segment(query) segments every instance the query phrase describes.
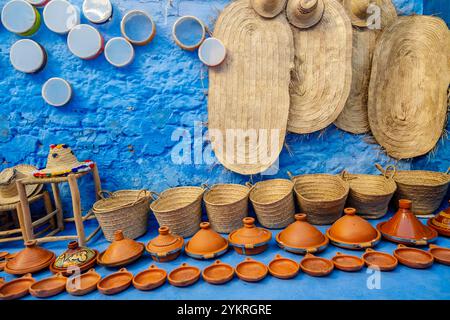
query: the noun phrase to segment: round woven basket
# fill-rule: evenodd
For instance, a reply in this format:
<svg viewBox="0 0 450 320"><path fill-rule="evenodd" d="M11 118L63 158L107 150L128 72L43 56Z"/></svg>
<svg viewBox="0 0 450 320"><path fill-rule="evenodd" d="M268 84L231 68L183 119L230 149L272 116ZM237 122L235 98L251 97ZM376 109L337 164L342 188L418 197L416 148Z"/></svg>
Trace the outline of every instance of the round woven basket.
<svg viewBox="0 0 450 320"><path fill-rule="evenodd" d="M327 174L308 174L293 176L289 173L294 184L294 189L300 208L300 212L307 212L307 221L312 224L320 225L331 224L335 222L341 215L343 211L349 191L349 184L339 176Z"/></svg>
<svg viewBox="0 0 450 320"><path fill-rule="evenodd" d="M216 232L223 233L229 233L243 226L242 220L248 215L248 202L249 188L245 186L237 184L216 184L206 191L203 197L209 221L212 227Z"/></svg>
<svg viewBox="0 0 450 320"><path fill-rule="evenodd" d="M184 237L189 237L199 230L199 226L201 222L202 208L202 196L205 190L201 187L186 186L188 187L177 187L166 190L160 194L152 193L153 199L156 195L156 200L151 203L150 208L153 212L160 226L165 226L169 227L172 233Z"/></svg>
<svg viewBox="0 0 450 320"><path fill-rule="evenodd" d="M125 237L135 239L147 232L148 214L149 210L148 205L151 194L148 190L122 190L112 193L102 191L101 194L102 199L96 202L93 207L93 211L97 219L106 239L110 242L114 240L114 232L117 230L122 230Z"/></svg>
<svg viewBox="0 0 450 320"><path fill-rule="evenodd" d="M249 196L256 214L258 220L260 224L267 228L274 229L279 229L285 227L294 221L295 210L294 193L293 195L294 184L292 181L285 179L272 179L270 180L262 181L255 184L252 188Z"/></svg>

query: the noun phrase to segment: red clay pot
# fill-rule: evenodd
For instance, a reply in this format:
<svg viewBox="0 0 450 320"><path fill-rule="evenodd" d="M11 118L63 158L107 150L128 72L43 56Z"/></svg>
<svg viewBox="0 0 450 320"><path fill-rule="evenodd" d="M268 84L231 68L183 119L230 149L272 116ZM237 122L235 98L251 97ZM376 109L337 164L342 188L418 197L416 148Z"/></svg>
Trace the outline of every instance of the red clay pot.
<svg viewBox="0 0 450 320"><path fill-rule="evenodd" d="M32 277L31 273L23 275L22 277L3 284L0 287L0 300L9 300L18 299L23 297L29 294L29 288L36 280Z"/></svg>
<svg viewBox="0 0 450 320"><path fill-rule="evenodd" d="M428 226L434 229L441 235L448 237L450 237L450 207L438 213L435 217L431 218L427 221Z"/></svg>
<svg viewBox="0 0 450 320"><path fill-rule="evenodd" d="M131 263L140 258L143 253L145 248L144 244L128 238L124 237L122 230L117 230L114 234L114 240L105 251L98 255L97 260L98 263L107 267L122 267Z"/></svg>
<svg viewBox="0 0 450 320"><path fill-rule="evenodd" d="M52 252L43 248L39 247L36 240L33 240L25 242L25 249L16 254L12 259L7 259L4 269L6 273L17 275L22 275L28 273L34 273L47 268L55 259L55 254Z"/></svg>
<svg viewBox="0 0 450 320"><path fill-rule="evenodd" d="M75 269L79 267L79 272L81 273L93 267L96 263L96 259L99 251L85 247L80 247L77 241L71 241L68 245L68 249L55 260L50 266L50 270L54 273L60 272L65 276L70 276Z"/></svg>
<svg viewBox="0 0 450 320"><path fill-rule="evenodd" d="M181 266L171 271L168 276L168 280L171 285L179 287L184 287L189 286L193 284L199 280L201 274L200 269L194 266L191 266L184 262Z"/></svg>
<svg viewBox="0 0 450 320"><path fill-rule="evenodd" d="M429 267L434 263L434 258L432 254L426 251L415 248L407 247L401 244L400 243L395 251L394 250L394 255L400 263L409 267L419 269L424 269Z"/></svg>
<svg viewBox="0 0 450 320"><path fill-rule="evenodd" d="M131 285L133 277L133 274L129 272L124 268L119 270L119 271L109 275L98 282L97 289L102 293L106 295L113 295L121 292L127 289Z"/></svg>
<svg viewBox="0 0 450 320"><path fill-rule="evenodd" d="M295 261L281 256L281 255L277 254L274 259L270 262L268 266L270 274L275 277L281 279L290 279L294 277L298 274L300 268L299 264Z"/></svg>
<svg viewBox="0 0 450 320"><path fill-rule="evenodd" d="M231 265L224 263L217 259L214 263L207 267L203 270L202 275L204 280L209 283L218 285L219 284L223 284L232 280L235 272L233 267Z"/></svg>
<svg viewBox="0 0 450 320"><path fill-rule="evenodd" d="M333 262L335 267L340 270L348 272L355 272L361 270L364 266L364 260L356 256L340 253L342 252L337 252L335 256L332 259Z"/></svg>
<svg viewBox="0 0 450 320"><path fill-rule="evenodd" d="M300 265L302 271L312 276L319 277L326 276L330 274L333 270L334 266L333 262L327 259L315 256L309 253L301 260Z"/></svg>
<svg viewBox="0 0 450 320"><path fill-rule="evenodd" d="M261 262L252 259L248 257L243 261L236 266L236 273L239 278L247 282L256 282L260 281L266 277L268 272L268 267Z"/></svg>
<svg viewBox="0 0 450 320"><path fill-rule="evenodd" d="M186 254L194 258L199 259L211 259L219 256L223 254L227 251L228 247L228 241L213 230L208 222L202 222L200 225L200 229L187 243L185 249Z"/></svg>
<svg viewBox="0 0 450 320"><path fill-rule="evenodd" d="M450 265L450 249L431 244L430 243L429 250L429 251L433 256L435 260L436 261L442 264L449 265Z"/></svg>
<svg viewBox="0 0 450 320"><path fill-rule="evenodd" d="M255 225L255 219L251 217L247 217L242 220L244 225L244 227L236 230L229 234L228 239L229 243L233 246L236 252L240 254L251 255L255 255L267 250L268 244L272 237L272 235L270 231L266 229L257 227Z"/></svg>
<svg viewBox="0 0 450 320"><path fill-rule="evenodd" d="M396 268L398 264L398 260L393 256L389 254L383 252L375 251L368 247L362 257L366 265L370 268L376 269L382 271L390 271Z"/></svg>
<svg viewBox="0 0 450 320"><path fill-rule="evenodd" d="M40 298L45 298L54 296L64 291L66 286L67 278L60 273L53 276L36 282L31 285L29 289L29 292L32 296Z"/></svg>
<svg viewBox="0 0 450 320"><path fill-rule="evenodd" d="M139 290L145 291L152 290L161 286L166 282L167 274L165 270L159 268L155 265L152 264L148 269L140 272L134 276L132 281L135 288Z"/></svg>
<svg viewBox="0 0 450 320"><path fill-rule="evenodd" d="M101 276L96 272L94 267L87 272L83 274L79 275L75 277L70 277L66 283L66 291L70 294L76 296L82 296L87 294L97 289L97 285L101 279Z"/></svg>
<svg viewBox="0 0 450 320"><path fill-rule="evenodd" d="M146 249L151 255L153 260L160 262L166 262L171 261L177 258L180 254L182 250L184 243L183 237L177 235L173 235L170 231L169 227L165 226L162 226L158 229L159 235L148 242Z"/></svg>

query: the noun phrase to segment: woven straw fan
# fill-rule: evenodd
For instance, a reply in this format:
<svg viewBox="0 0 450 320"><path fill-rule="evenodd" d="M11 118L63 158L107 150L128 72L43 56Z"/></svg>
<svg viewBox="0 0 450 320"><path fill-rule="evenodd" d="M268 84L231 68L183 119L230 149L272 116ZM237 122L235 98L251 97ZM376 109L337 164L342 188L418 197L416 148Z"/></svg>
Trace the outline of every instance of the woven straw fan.
<svg viewBox="0 0 450 320"><path fill-rule="evenodd" d="M350 20L341 4L336 0L324 0L325 7L322 18L316 25L306 29L300 29L292 26L295 48L295 67L292 73L290 96L291 100L288 123L288 130L297 133L311 133L322 129L334 122L343 109L350 91L352 68L351 64L352 44L352 28Z"/></svg>
<svg viewBox="0 0 450 320"><path fill-rule="evenodd" d="M396 22L389 27L382 33L374 53L371 78L369 87L368 114L370 126L373 134L378 143L386 150L387 154L397 159L404 159L424 155L434 148L442 133L446 122L447 106L447 91L450 80L450 61L448 57L450 50L450 38L447 26L441 19L429 16L408 16L398 18Z"/></svg>
<svg viewBox="0 0 450 320"><path fill-rule="evenodd" d="M212 147L219 161L228 169L243 174L254 174L264 171L276 161L283 146L289 110L289 91L290 73L294 63L293 43L292 32L284 14L279 15L272 19L264 19L254 11L249 0L239 0L229 4L219 16L214 31L214 36L222 41L227 49L227 59L218 67L210 68L209 77L208 121ZM227 132L232 134L235 129L244 130L255 130L256 135L249 139L235 140L233 136L227 136Z"/></svg>
<svg viewBox="0 0 450 320"><path fill-rule="evenodd" d="M392 24L397 19L397 14L394 6L390 0L341 0L347 13L351 19L353 27L352 77L352 81L350 93L344 108L342 112L334 123L339 128L345 131L356 134L361 134L370 131L367 110L368 91L371 69L373 53L377 40L383 29ZM376 18L379 12L380 18Z"/></svg>

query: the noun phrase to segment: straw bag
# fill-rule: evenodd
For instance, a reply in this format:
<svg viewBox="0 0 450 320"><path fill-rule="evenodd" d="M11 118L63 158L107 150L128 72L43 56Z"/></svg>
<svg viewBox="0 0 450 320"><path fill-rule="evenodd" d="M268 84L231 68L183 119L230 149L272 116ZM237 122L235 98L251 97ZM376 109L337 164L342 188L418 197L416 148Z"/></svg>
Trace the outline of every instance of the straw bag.
<svg viewBox="0 0 450 320"><path fill-rule="evenodd" d="M307 214L307 221L312 224L320 225L331 224L335 222L342 214L349 191L349 184L339 176L327 174L308 174L293 176L288 172L289 175L294 183L294 188L301 211Z"/></svg>
<svg viewBox="0 0 450 320"><path fill-rule="evenodd" d="M393 196L397 188L395 181L392 179L392 175L385 175L353 174L343 171L341 175L343 179L349 183L350 190L347 202L347 207L351 207L356 209L357 214L367 219L377 219L383 217L387 212L389 203Z"/></svg>
<svg viewBox="0 0 450 320"><path fill-rule="evenodd" d="M97 219L106 239L110 242L114 240L114 232L117 230L122 230L125 237L134 239L146 233L148 220L148 205L151 194L148 190L122 190L112 193L105 191L101 191L100 196L102 199L96 202L93 206L93 211Z"/></svg>
<svg viewBox="0 0 450 320"><path fill-rule="evenodd" d="M255 184L252 188L249 196L256 214L257 218L261 225L267 228L276 229L284 228L291 223L294 222L295 206L293 190L295 185L292 181L285 179L272 179L270 180L262 181Z"/></svg>
<svg viewBox="0 0 450 320"><path fill-rule="evenodd" d="M436 211L439 207L447 193L450 180L450 167L446 173L420 170L397 170L393 165L393 178L398 186L394 198L397 204L399 199L407 199L412 201L412 211L417 215L429 215ZM383 169L379 164L376 164L377 169L384 174L390 170L390 168Z"/></svg>
<svg viewBox="0 0 450 320"><path fill-rule="evenodd" d="M169 227L172 233L184 237L192 236L195 232L199 230L199 226L201 221L202 209L202 196L205 190L201 187L185 186L187 187L177 187L166 190L159 194L152 192L152 197L156 200L151 203L150 208L153 212L160 226L165 226Z"/></svg>

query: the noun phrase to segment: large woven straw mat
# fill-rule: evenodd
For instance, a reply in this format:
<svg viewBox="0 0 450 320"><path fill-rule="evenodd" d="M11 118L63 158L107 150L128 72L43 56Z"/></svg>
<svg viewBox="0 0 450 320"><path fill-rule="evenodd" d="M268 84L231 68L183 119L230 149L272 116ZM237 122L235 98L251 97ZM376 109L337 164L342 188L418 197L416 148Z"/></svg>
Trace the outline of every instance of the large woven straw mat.
<svg viewBox="0 0 450 320"><path fill-rule="evenodd" d="M368 92L373 54L377 40L383 29L390 25L396 20L397 16L396 9L390 0L343 0L344 7L350 17L357 17L356 25L352 18L353 28L352 74L352 80L350 94L342 112L334 123L339 128L345 131L356 134L361 134L370 131L367 109ZM377 15L381 14L379 19L374 18L370 15ZM369 23L369 26L362 26L361 23ZM355 8L361 11L354 13ZM368 16L360 16L362 11L363 14Z"/></svg>
<svg viewBox="0 0 450 320"><path fill-rule="evenodd" d="M306 29L292 28L295 46L295 68L292 73L291 85L290 89L291 101L288 124L288 130L297 133L311 133L322 129L333 123L341 112L348 97L350 91L352 67L351 63L352 45L352 28L350 20L341 4L336 0L324 0L325 7L322 19L313 27Z"/></svg>
<svg viewBox="0 0 450 320"><path fill-rule="evenodd" d="M387 154L397 159L411 158L425 154L432 150L440 137L446 122L447 108L447 91L450 80L450 60L448 55L450 50L450 38L447 26L441 19L435 17L418 15L400 17L382 33L374 53L371 78L369 87L368 114L370 126L373 134L378 143L384 148Z"/></svg>
<svg viewBox="0 0 450 320"><path fill-rule="evenodd" d="M210 68L209 77L208 121L212 147L219 161L228 169L243 174L256 174L269 168L276 160L283 146L289 109L289 91L290 73L294 63L293 36L285 16L281 14L272 19L264 19L254 11L249 0L238 0L228 5L219 16L214 31L214 36L223 42L227 50L227 58L219 67ZM247 137L241 134L241 139L235 139L235 134L248 133Z"/></svg>

